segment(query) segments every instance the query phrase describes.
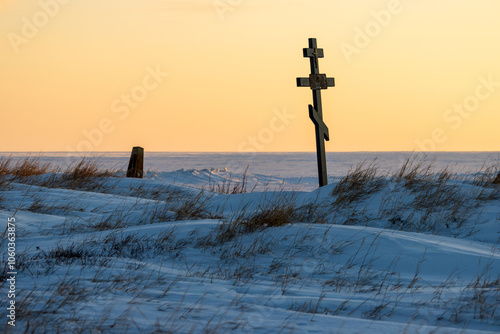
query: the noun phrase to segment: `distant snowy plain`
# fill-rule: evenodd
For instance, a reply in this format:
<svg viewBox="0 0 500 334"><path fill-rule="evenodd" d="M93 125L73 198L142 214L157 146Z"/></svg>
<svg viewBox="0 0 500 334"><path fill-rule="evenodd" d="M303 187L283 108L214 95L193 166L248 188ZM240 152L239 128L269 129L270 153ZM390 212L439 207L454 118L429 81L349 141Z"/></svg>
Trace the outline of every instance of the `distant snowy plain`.
<svg viewBox="0 0 500 334"><path fill-rule="evenodd" d="M425 160L412 182L410 176L396 177L410 152L389 153L329 153L328 158L330 185L317 189L315 153L258 154L254 155L214 153L146 153L147 176L144 180L119 177L92 179L71 189L64 186L62 171L23 179L8 177L0 189L0 219L6 227L8 218L15 214L17 229L17 329L2 325L7 332L170 333L496 333L500 332L500 188L489 183L486 166L498 165L499 153L439 153L415 157L413 168ZM103 167L125 169L128 153L105 153L96 156ZM60 166L68 166L81 159L76 154L46 153L39 159ZM366 177L355 182L344 178L357 164ZM246 193L223 194L240 185L245 178ZM1 277L2 303L5 299L6 281ZM6 262L6 243L2 241L2 263ZM2 154L20 160L25 154Z"/></svg>

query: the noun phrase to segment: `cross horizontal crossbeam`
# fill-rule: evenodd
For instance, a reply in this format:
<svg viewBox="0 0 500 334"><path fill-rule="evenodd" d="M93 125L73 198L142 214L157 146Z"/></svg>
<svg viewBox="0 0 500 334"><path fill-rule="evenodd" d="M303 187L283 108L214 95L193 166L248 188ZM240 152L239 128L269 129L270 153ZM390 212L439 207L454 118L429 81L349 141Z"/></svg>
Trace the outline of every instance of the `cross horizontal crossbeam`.
<svg viewBox="0 0 500 334"><path fill-rule="evenodd" d="M303 49L303 53L304 57L311 57L324 58L324 53L323 49L318 49L317 47L311 48L305 48Z"/></svg>
<svg viewBox="0 0 500 334"><path fill-rule="evenodd" d="M333 78L327 78L325 74L311 74L309 78L297 78L297 87L309 87L313 90L323 89L327 89L329 87L334 87L335 85L335 79Z"/></svg>

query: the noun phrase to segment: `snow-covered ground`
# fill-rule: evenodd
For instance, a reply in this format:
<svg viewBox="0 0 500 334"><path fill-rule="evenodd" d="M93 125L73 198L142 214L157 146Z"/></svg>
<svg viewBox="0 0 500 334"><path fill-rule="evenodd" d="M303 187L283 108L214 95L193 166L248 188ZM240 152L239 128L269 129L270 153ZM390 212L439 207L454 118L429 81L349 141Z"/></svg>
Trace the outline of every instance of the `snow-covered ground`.
<svg viewBox="0 0 500 334"><path fill-rule="evenodd" d="M10 332L171 333L499 333L500 327L500 260L500 187L492 184L492 176L485 171L474 174L455 169L447 174L441 167L430 171L416 161L400 177L396 175L405 159L393 161L390 168L377 168L373 163L364 163L357 172L334 174L331 184L320 189L315 189L316 177L292 173L254 172L220 166L150 171L144 180L115 177L91 179L72 187L62 181L62 173L20 178L5 176L0 183L0 219L5 228L9 217L16 216L16 329L7 326L6 307L2 306L2 328ZM4 266L1 276L2 305L7 305L7 270ZM2 263L7 264L7 235L2 238ZM246 192L238 191L245 176Z"/></svg>

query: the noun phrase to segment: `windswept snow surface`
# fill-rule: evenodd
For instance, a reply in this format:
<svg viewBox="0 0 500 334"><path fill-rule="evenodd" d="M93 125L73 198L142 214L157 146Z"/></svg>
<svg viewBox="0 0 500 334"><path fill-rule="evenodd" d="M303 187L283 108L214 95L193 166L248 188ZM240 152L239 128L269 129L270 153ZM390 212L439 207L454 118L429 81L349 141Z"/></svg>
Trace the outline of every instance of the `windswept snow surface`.
<svg viewBox="0 0 500 334"><path fill-rule="evenodd" d="M280 175L264 171L225 170L223 166L150 171L144 180L113 177L88 181L87 186L72 190L65 189L57 181L61 174L45 175L23 179L8 178L0 187L0 219L6 228L8 217L16 216L16 329L6 325L7 285L6 268L1 272L2 328L11 333L24 332L152 333L500 333L500 253L498 249L500 233L500 189L496 186L474 182L474 175L462 170L475 159L466 160L449 180L435 177L412 184L391 177L400 161L386 163L377 178L368 182L360 193L346 188L352 198L343 200L335 190L345 173L338 172L327 186L317 190L315 173L293 175L292 170ZM282 226L262 226L254 230L230 228L276 209L287 218ZM223 194L216 192L217 185L231 189L245 178L247 183L247 193ZM2 242L2 263L7 263L7 242L4 234Z"/></svg>

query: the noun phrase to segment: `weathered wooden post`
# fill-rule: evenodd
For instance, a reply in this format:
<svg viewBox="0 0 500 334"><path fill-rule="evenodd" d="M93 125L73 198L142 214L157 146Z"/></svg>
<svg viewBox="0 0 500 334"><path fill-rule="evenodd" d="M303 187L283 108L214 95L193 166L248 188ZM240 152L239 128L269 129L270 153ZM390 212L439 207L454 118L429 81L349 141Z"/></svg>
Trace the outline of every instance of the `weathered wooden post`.
<svg viewBox="0 0 500 334"><path fill-rule="evenodd" d="M317 49L317 42L315 38L309 38L309 48L303 48L303 56L310 58L311 73L308 78L297 78L297 87L307 87L311 88L313 95L313 105L309 105L309 116L315 125L316 135L316 141L319 183L320 188L328 184L327 177L325 145L324 140L329 141L329 130L323 120L321 94L321 90L336 86L334 78L327 78L326 74L320 74L319 69L319 59L324 57L323 49Z"/></svg>
<svg viewBox="0 0 500 334"><path fill-rule="evenodd" d="M141 147L133 147L126 176L130 178L143 178L144 174L143 170L144 166L144 149Z"/></svg>

